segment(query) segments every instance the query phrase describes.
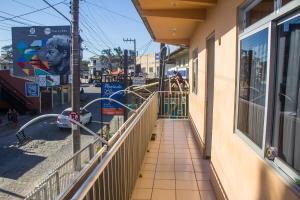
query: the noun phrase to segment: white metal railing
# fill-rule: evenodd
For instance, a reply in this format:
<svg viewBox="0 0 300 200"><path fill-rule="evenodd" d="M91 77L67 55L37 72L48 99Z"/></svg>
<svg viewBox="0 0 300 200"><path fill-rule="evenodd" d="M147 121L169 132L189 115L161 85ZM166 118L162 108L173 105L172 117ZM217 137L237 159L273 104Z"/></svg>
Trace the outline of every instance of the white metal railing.
<svg viewBox="0 0 300 200"><path fill-rule="evenodd" d="M46 177L44 181L39 184L35 189L26 196L25 200L35 200L50 199L50 200L54 199L73 181L74 181L80 172L80 171L76 170L74 164L76 158L81 157L81 169L85 169L89 164L89 163L97 152L99 152L102 143L99 137L93 142L89 144L76 153L70 158L61 164L51 173Z"/></svg>
<svg viewBox="0 0 300 200"><path fill-rule="evenodd" d="M155 125L158 115L158 94L157 92L148 97L148 98L137 111L136 113L129 117L126 122L108 142L108 145L104 145L105 151L104 149L105 155L101 154L102 158L100 162L96 161L100 154L95 155L94 163L90 165L95 166L90 173L82 174L83 177L87 178L76 182L64 191L57 199L74 199L78 200L83 199L89 200L90 199L102 199L106 200L117 199L130 199L130 196L135 184L135 182L138 177L140 168L142 164L144 156L147 150L148 143L151 137L152 131Z"/></svg>
<svg viewBox="0 0 300 200"><path fill-rule="evenodd" d="M159 117L162 118L177 118L181 119L188 118L188 91L160 91L158 92L159 96L159 106L158 104L159 110Z"/></svg>

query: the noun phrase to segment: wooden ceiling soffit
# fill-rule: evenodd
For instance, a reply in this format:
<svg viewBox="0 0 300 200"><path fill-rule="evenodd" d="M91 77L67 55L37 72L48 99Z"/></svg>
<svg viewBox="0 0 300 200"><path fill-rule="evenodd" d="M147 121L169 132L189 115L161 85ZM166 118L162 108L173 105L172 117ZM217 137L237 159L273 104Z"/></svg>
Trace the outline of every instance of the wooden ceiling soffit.
<svg viewBox="0 0 300 200"><path fill-rule="evenodd" d="M168 44L181 45L189 46L189 40L187 39L156 39L157 42L164 43Z"/></svg>
<svg viewBox="0 0 300 200"><path fill-rule="evenodd" d="M204 9L162 9L158 9L160 10L155 9L151 10L152 9L145 9L147 10L142 10L142 15L145 17L164 17L173 18L190 20L199 21L204 21L206 17L206 10Z"/></svg>
<svg viewBox="0 0 300 200"><path fill-rule="evenodd" d="M196 5L203 6L215 6L217 4L217 0L178 0L178 2L182 2L183 3Z"/></svg>

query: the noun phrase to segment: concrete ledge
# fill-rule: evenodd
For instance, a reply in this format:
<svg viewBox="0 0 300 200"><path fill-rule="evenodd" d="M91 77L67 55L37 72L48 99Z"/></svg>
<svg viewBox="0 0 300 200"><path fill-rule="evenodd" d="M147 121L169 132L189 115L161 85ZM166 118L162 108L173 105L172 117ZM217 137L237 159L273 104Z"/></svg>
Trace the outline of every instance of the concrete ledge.
<svg viewBox="0 0 300 200"><path fill-rule="evenodd" d="M228 200L228 196L227 196L225 191L219 178L216 172L212 162L210 162L210 180L216 195L217 199L220 200Z"/></svg>
<svg viewBox="0 0 300 200"><path fill-rule="evenodd" d="M197 142L200 147L200 151L202 156L204 157L205 145L205 144L200 136L200 135L197 129L193 120L190 115L189 113L188 119L189 117L190 124L192 128L193 134Z"/></svg>

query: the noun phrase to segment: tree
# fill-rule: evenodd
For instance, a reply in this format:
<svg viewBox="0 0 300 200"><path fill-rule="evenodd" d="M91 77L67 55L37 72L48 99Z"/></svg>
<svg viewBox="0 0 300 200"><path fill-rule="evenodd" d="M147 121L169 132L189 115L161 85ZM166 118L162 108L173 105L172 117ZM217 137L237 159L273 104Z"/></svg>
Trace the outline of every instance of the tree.
<svg viewBox="0 0 300 200"><path fill-rule="evenodd" d="M13 54L12 45L6 45L2 47L1 50L1 56L3 60L6 60L12 62L13 60Z"/></svg>

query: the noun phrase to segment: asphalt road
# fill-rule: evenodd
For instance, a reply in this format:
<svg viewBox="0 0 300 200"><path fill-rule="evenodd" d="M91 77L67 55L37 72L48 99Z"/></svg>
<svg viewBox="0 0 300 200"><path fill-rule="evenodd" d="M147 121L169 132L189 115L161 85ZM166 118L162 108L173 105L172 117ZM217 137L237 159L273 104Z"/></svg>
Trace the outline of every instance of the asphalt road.
<svg viewBox="0 0 300 200"><path fill-rule="evenodd" d="M18 148L16 144L17 141L15 135L16 130L9 129L1 131L0 136L0 199L22 199L53 170L61 163L68 158L72 156L72 137L69 130L62 131L55 125L56 118L51 118L36 123L26 129L25 133L33 139L32 141L23 146ZM89 95L86 103L93 99L100 97L100 88L90 87L84 87L85 93ZM100 121L100 112L99 107L100 101L87 108L93 113L93 121ZM81 131L81 145L82 147L93 141L94 137L84 131ZM100 129L101 124L97 123L92 123L87 126L92 130L96 132ZM111 118L104 119L108 122Z"/></svg>

